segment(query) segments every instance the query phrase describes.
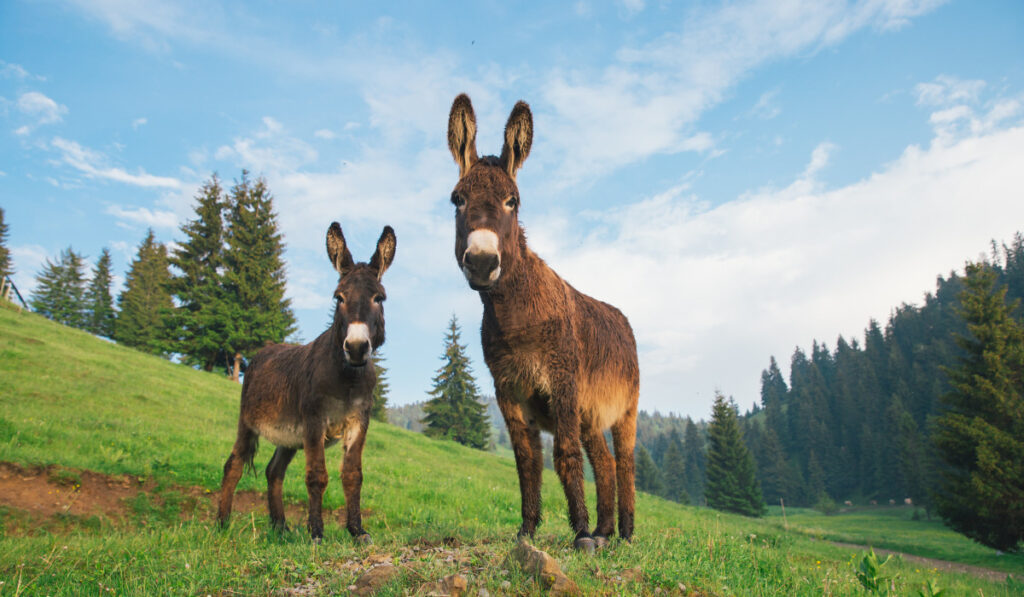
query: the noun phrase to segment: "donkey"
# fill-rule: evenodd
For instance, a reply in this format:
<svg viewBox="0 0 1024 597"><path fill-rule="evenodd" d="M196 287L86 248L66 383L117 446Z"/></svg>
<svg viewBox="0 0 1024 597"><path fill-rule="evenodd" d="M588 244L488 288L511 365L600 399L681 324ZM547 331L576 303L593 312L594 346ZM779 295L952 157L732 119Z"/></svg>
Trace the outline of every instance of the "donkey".
<svg viewBox="0 0 1024 597"><path fill-rule="evenodd" d="M459 179L450 198L456 209L455 257L471 289L478 291L483 305L481 334L484 357L495 383L496 397L513 445L521 491L522 523L518 537L533 536L541 517L541 482L543 466L540 429L554 435L554 463L568 502L569 522L575 534L574 547L589 552L606 544L615 529L615 500L617 488L619 536L629 541L634 527L634 451L639 384L639 371L635 339L626 317L616 308L576 291L530 249L518 218L520 199L515 176L530 152L533 134L532 114L527 103L520 101L514 106L506 125L501 157L477 157L475 115L469 98L463 93L454 99L449 118L447 144L459 168ZM584 498L581 442L592 464L597 490L597 523L593 533L588 532L588 513ZM615 457L610 454L603 433L611 428Z"/></svg>
<svg viewBox="0 0 1024 597"><path fill-rule="evenodd" d="M386 341L383 308L386 293L379 280L393 261L397 241L392 227L386 225L369 263L354 263L339 224L334 221L327 231L326 252L340 279L334 292L335 308L332 326L312 342L303 346L273 344L261 349L251 362L244 379L236 442L225 464L218 513L219 524L225 525L230 515L234 491L245 466L252 468L259 435L277 446L266 470L270 519L274 529L286 529L281 485L287 468L298 449L305 449L307 490L309 498L308 527L314 542L323 538L322 497L328 481L324 449L340 441L345 449L341 473L347 512L346 527L358 543L370 544L370 536L361 525L360 498L362 479L361 457L371 411L376 375L371 353Z"/></svg>

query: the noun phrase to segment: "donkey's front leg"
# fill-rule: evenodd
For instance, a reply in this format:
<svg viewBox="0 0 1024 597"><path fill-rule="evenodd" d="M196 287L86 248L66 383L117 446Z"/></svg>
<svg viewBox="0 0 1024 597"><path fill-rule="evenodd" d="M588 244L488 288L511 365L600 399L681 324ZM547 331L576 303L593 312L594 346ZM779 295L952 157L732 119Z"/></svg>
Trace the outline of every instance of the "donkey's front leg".
<svg viewBox="0 0 1024 597"><path fill-rule="evenodd" d="M323 539L322 502L323 494L328 482L324 452L324 435L321 429L307 429L306 435L304 439L304 448L306 460L306 483L309 501L309 508L308 525L312 539L318 543Z"/></svg>
<svg viewBox="0 0 1024 597"><path fill-rule="evenodd" d="M541 488L543 465L543 460L539 430L527 422L521 406L510 397L510 391L498 388L496 392L498 404L506 424L515 457L521 492L521 502L522 524L518 533L519 537L527 536L532 537L541 519Z"/></svg>
<svg viewBox="0 0 1024 597"><path fill-rule="evenodd" d="M583 481L584 477L580 430L580 425L575 382L570 380L556 386L551 402L555 423L553 460L556 471L562 483L568 505L570 526L575 533L574 548L592 553L595 549L595 542L588 531L589 519L585 498Z"/></svg>
<svg viewBox="0 0 1024 597"><path fill-rule="evenodd" d="M372 544L371 536L362 528L360 504L362 479L361 457L368 426L368 416L364 416L361 420L352 423L352 428L346 431L345 438L345 451L342 467L342 481L346 504L346 528L358 543L367 545Z"/></svg>

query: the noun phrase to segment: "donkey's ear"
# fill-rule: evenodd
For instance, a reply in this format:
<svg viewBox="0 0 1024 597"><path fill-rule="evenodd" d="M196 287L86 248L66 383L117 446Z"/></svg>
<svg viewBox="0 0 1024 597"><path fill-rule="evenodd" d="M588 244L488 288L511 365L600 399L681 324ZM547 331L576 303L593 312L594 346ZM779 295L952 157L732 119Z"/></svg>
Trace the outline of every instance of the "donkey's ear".
<svg viewBox="0 0 1024 597"><path fill-rule="evenodd" d="M532 115L529 106L526 102L518 101L514 107L510 115L505 128L505 138L500 159L503 166L513 180L516 178L516 173L529 154L532 143L533 131Z"/></svg>
<svg viewBox="0 0 1024 597"><path fill-rule="evenodd" d="M378 281L391 264L395 256L396 244L396 236L393 229L389 226L385 226L381 235L378 241L376 250L370 261L370 267L377 270Z"/></svg>
<svg viewBox="0 0 1024 597"><path fill-rule="evenodd" d="M448 126L448 142L449 148L460 170L460 178L464 177L478 158L475 144L477 131L475 116L471 102L468 96L463 93L456 97L451 108Z"/></svg>
<svg viewBox="0 0 1024 597"><path fill-rule="evenodd" d="M327 254L331 262L335 269L340 275L344 275L354 264L351 254L346 244L339 222L333 222L330 226L327 232L326 242Z"/></svg>

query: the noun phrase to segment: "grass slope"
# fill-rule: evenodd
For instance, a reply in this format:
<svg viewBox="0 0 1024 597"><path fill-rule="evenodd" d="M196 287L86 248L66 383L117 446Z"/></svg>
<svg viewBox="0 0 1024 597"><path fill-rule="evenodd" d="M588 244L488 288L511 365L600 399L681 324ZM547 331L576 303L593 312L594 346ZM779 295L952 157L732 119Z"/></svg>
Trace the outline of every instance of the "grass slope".
<svg viewBox="0 0 1024 597"><path fill-rule="evenodd" d="M483 587L492 594L540 594L538 584L507 561L519 520L518 482L512 460L376 423L371 425L364 457L364 523L377 542L372 548L356 548L336 520L328 520L323 545L311 544L300 520L288 521L300 530L279 535L268 530L265 513L235 516L228 530L215 530L204 503L199 516L179 516L175 488L198 486L215 492L235 431L239 386L213 374L199 372L93 338L33 315L0 308L0 460L26 465L50 464L157 481L154 500L142 496L130 505L136 515L127 523L105 520L69 521L59 530L25 521L27 514L0 509L0 594L246 594L309 590L305 594L344 592L372 559L401 559L401 573L381 594L413 594L427 582L458 572L470 579L471 594ZM548 518L535 539L588 594L652 594L656 589L705 595L862 595L851 564L857 553L779 529L777 524L678 505L643 494L638 496L636 537L632 544L616 542L593 558L572 553L564 500L556 476L545 470L543 501ZM1016 586L896 564L896 594L913 594L929 578L956 594L1012 595ZM335 447L327 452L332 477L324 503L336 509L344 502L337 474L342 452ZM297 458L285 481L286 502L305 502L302 459ZM262 476L245 475L239 489L265 490ZM265 444L255 460L260 471L273 450ZM622 572L639 569L640 581L630 581ZM588 484L592 514L594 488Z"/></svg>

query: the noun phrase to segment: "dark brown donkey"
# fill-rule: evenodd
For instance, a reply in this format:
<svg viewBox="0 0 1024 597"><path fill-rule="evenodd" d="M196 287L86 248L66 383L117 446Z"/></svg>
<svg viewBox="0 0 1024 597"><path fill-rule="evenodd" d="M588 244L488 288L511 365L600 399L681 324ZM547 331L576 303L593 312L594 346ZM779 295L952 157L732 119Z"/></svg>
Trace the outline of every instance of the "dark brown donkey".
<svg viewBox="0 0 1024 597"><path fill-rule="evenodd" d="M253 359L244 377L237 439L224 467L218 516L221 525L226 524L231 510L233 495L245 464L252 468L259 435L278 446L266 469L270 518L275 529L286 529L282 496L282 484L286 469L298 449L305 449L309 510L308 525L312 538L318 542L323 536L322 497L328 481L324 449L340 441L345 450L341 474L347 513L347 529L359 542L369 543L371 539L361 525L360 498L362 479L361 455L368 426L376 377L371 353L385 342L383 304L385 291L379 280L394 258L396 238L391 226L385 227L370 263L354 263L337 221L327 231L327 254L340 277L334 296L336 304L332 326L311 343L300 347L278 344L266 346Z"/></svg>
<svg viewBox="0 0 1024 597"><path fill-rule="evenodd" d="M496 398L505 420L514 449L521 490L523 520L519 535L532 536L540 520L542 461L540 429L554 434L554 464L565 491L576 548L589 551L607 542L615 527L615 497L618 493L619 536L629 540L634 530L634 450L639 382L639 372L635 339L626 317L616 308L578 292L529 249L518 216L520 201L515 175L529 154L533 133L532 116L528 104L518 101L508 119L501 156L478 157L475 145L476 121L470 100L465 94L457 96L450 111L448 145L460 169L460 178L450 198L456 207L455 256L471 288L478 291L483 304L482 341L484 356L495 383ZM597 525L592 535L588 531L588 513L584 498L581 441L592 464L597 486ZM616 458L610 454L602 432L611 428Z"/></svg>

